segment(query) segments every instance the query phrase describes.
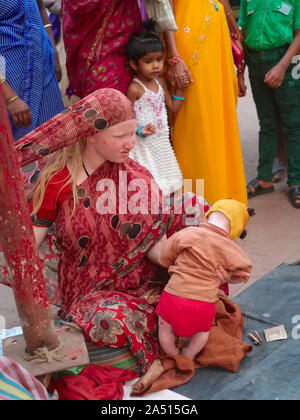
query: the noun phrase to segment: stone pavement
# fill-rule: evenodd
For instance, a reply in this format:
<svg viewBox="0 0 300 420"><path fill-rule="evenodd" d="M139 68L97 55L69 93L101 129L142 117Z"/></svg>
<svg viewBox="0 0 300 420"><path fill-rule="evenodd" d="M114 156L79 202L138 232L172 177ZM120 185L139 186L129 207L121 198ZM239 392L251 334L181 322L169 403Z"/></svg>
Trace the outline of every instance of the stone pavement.
<svg viewBox="0 0 300 420"><path fill-rule="evenodd" d="M243 241L239 239L239 244L244 250L253 262L254 267L252 277L247 286L235 286L231 288L231 295L233 296L242 291L271 271L283 263L291 263L300 260L300 210L296 209L289 203L287 193L288 189L286 179L277 184L274 184L276 191L273 193L253 198L249 200L249 207L256 209L256 216L251 219L247 227L248 235ZM251 181L257 174L256 170L258 158L258 132L259 128L256 111L251 92L249 80L247 96L239 99L238 108L238 115L247 182Z"/></svg>
<svg viewBox="0 0 300 420"><path fill-rule="evenodd" d="M295 209L288 203L286 180L276 185L276 192L271 194L250 199L249 206L255 208L256 216L249 221L248 228L248 235L246 239L238 242L253 262L254 268L252 277L247 286L231 286L231 296L235 296L278 266L282 263L289 263L300 260L300 210ZM258 125L255 107L252 98L249 85L247 98L240 98L238 105L238 113L243 151L246 171L247 183L255 177L258 154ZM0 327L4 316L6 321L6 328L11 328L20 324L12 292L9 288L0 285Z"/></svg>

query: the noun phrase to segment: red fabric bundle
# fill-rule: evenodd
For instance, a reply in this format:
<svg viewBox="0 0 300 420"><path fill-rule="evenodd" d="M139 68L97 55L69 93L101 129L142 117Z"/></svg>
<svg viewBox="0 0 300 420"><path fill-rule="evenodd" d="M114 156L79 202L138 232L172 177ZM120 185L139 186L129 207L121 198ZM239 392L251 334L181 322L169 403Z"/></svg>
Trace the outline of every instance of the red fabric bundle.
<svg viewBox="0 0 300 420"><path fill-rule="evenodd" d="M122 400L124 395L124 391L123 387L126 381L137 378L140 374L127 370L107 366L90 365L84 369L76 376L65 376L58 380L51 381L48 391L51 393L56 390L59 396L59 400Z"/></svg>
<svg viewBox="0 0 300 420"><path fill-rule="evenodd" d="M237 68L238 74L243 74L245 70L245 66L244 53L242 49L236 44L235 40L231 37L231 42L234 60L235 64Z"/></svg>

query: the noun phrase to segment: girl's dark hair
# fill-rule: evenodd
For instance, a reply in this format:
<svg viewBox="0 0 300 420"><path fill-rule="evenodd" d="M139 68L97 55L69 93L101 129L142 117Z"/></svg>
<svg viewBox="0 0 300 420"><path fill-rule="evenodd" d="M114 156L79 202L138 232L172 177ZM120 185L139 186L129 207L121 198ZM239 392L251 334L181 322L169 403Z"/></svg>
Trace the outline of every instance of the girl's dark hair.
<svg viewBox="0 0 300 420"><path fill-rule="evenodd" d="M152 18L143 24L145 30L141 33L132 37L128 43L125 48L125 53L128 61L133 60L136 64L142 58L149 53L163 51L164 47L160 37L155 31L156 24L154 20Z"/></svg>

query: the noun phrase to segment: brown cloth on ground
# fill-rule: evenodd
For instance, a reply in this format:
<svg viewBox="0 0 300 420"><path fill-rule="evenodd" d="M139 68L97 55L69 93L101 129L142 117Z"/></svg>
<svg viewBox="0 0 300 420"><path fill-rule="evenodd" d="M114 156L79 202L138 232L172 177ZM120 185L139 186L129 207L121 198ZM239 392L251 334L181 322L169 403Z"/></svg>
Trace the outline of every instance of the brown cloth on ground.
<svg viewBox="0 0 300 420"><path fill-rule="evenodd" d="M156 392L165 389L182 385L189 381L194 375L194 362L190 359L181 355L170 357L166 356L155 360L154 361L145 375L137 382L133 386L131 396L140 396L147 393Z"/></svg>
<svg viewBox="0 0 300 420"><path fill-rule="evenodd" d="M195 362L183 356L163 357L154 361L147 372L133 387L131 395L136 396L143 395L147 393L175 387L186 383L194 376L194 367L207 367L212 366L221 368L231 372L236 373L244 356L252 351L252 346L242 341L243 335L242 327L244 322L242 314L237 304L222 296L217 303L217 313L207 344L200 354L196 357Z"/></svg>

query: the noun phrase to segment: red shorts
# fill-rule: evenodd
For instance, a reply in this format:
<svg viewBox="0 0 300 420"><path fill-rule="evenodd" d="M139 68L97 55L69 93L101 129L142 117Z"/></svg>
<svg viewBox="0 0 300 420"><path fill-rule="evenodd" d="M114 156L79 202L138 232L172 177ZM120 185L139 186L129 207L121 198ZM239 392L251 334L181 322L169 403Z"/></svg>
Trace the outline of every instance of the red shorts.
<svg viewBox="0 0 300 420"><path fill-rule="evenodd" d="M206 332L210 331L212 325L216 314L216 303L210 303L176 296L163 291L160 300L156 309L158 313L164 321L171 325L177 336L184 337L190 337L199 332Z"/></svg>

